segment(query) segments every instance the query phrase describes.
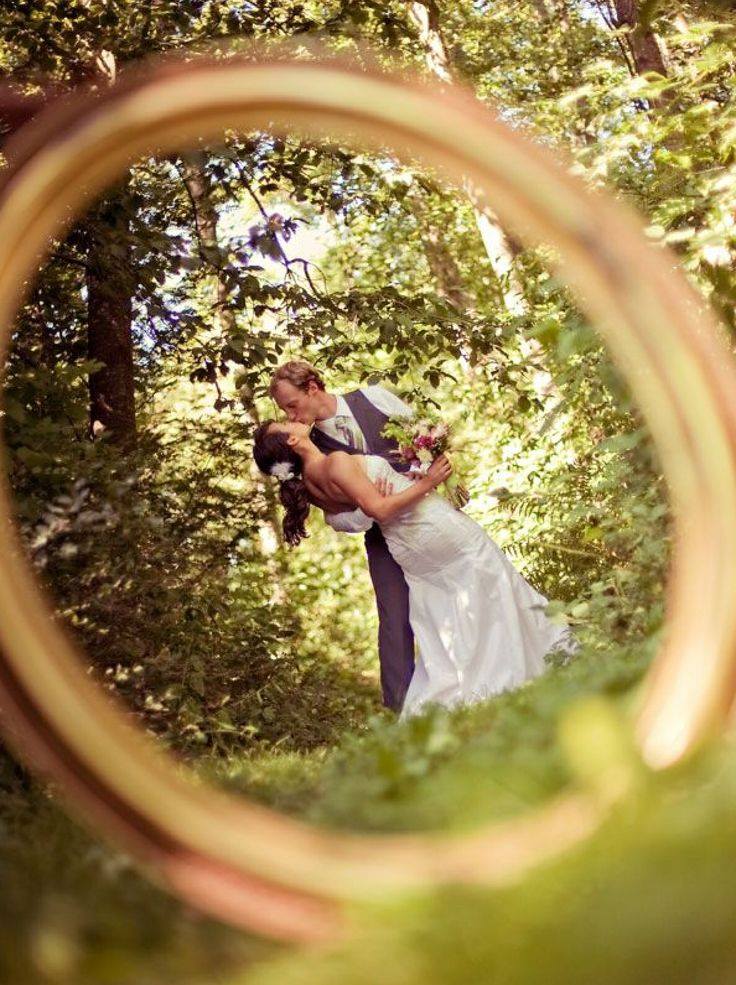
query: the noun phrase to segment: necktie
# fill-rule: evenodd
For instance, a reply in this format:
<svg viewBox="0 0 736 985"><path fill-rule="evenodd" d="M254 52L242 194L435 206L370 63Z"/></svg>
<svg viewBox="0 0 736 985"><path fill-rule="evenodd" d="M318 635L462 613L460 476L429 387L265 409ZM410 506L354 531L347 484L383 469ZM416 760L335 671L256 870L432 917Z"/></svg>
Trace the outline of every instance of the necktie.
<svg viewBox="0 0 736 985"><path fill-rule="evenodd" d="M347 415L337 415L335 418L335 425L344 443L360 452L364 451L365 445L361 431L351 417Z"/></svg>

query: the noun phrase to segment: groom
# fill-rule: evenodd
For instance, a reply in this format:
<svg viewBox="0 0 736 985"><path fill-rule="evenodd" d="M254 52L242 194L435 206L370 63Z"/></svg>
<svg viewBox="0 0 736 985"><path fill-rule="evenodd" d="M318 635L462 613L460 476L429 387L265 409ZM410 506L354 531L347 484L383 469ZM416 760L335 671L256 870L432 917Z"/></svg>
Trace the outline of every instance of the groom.
<svg viewBox="0 0 736 985"><path fill-rule="evenodd" d="M376 454L387 459L396 470L402 471L408 467L391 459L390 452L398 448L396 442L380 435L388 418L395 416L412 417L412 410L392 392L378 385L366 386L344 394L329 393L317 370L305 361L293 360L280 366L273 375L270 386L271 396L289 420L312 425L311 440L325 453L341 450L350 453ZM379 618L379 653L383 704L396 711L400 710L414 670L414 638L409 622L409 592L402 570L390 554L379 526L375 522L365 536L369 568L377 602Z"/></svg>

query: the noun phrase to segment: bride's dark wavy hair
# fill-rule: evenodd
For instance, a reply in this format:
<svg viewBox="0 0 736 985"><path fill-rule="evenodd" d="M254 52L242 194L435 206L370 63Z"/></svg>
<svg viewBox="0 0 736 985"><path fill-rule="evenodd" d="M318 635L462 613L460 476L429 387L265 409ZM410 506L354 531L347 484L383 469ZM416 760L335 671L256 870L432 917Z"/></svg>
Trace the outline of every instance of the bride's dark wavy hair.
<svg viewBox="0 0 736 985"><path fill-rule="evenodd" d="M291 546L297 546L303 538L307 537L305 525L311 506L306 487L302 477L303 462L301 458L287 442L287 434L268 430L275 420L266 420L260 425L254 434L253 456L260 470L270 476L272 466L282 462L290 465L295 474L294 478L279 482L279 490L280 500L285 510L283 521L283 531L286 542Z"/></svg>

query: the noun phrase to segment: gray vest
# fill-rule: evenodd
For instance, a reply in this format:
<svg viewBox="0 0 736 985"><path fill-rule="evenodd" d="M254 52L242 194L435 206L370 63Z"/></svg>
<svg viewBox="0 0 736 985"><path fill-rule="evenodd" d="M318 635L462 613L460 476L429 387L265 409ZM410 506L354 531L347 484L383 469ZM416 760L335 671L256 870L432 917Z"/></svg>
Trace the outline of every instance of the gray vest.
<svg viewBox="0 0 736 985"><path fill-rule="evenodd" d="M401 462L391 452L399 449L396 441L382 436L381 432L389 416L381 412L359 389L350 393L344 394L344 398L356 420L365 439L367 452L386 458L397 471L406 471L409 467L408 463ZM361 452L357 449L325 434L319 427L313 427L310 438L318 448L327 454L339 450L354 454Z"/></svg>

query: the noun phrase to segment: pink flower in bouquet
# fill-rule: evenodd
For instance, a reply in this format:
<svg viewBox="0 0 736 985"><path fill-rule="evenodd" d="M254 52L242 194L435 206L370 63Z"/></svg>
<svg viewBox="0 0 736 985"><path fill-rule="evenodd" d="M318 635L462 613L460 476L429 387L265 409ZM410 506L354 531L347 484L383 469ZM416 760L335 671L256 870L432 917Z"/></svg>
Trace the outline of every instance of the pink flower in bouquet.
<svg viewBox="0 0 736 985"><path fill-rule="evenodd" d="M417 421L408 421L403 418L389 421L381 433L397 442L398 448L391 453L409 465L408 474L415 477L426 474L432 463L441 453L447 455L452 429L446 422L430 418L424 418ZM458 508L462 508L468 500L468 496L457 475L453 473L442 485L449 501Z"/></svg>

